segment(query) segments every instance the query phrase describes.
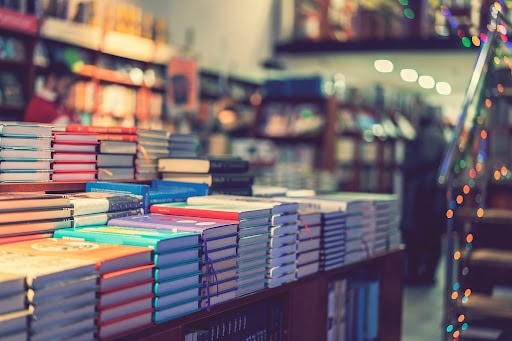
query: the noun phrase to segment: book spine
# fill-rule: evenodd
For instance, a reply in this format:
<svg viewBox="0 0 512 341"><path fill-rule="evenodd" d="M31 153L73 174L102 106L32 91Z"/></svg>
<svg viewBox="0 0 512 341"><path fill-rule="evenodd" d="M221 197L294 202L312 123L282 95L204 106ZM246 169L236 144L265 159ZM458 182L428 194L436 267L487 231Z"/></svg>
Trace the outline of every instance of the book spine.
<svg viewBox="0 0 512 341"><path fill-rule="evenodd" d="M239 159L233 159L229 160L209 160L210 165L209 170L210 173L227 173L232 172L234 173L239 172L243 173L249 171L249 163L247 160Z"/></svg>
<svg viewBox="0 0 512 341"><path fill-rule="evenodd" d="M116 133L127 134L136 134L137 127L125 127L103 126L87 126L76 124L71 124L66 126L66 132L82 132L95 133L112 134Z"/></svg>
<svg viewBox="0 0 512 341"><path fill-rule="evenodd" d="M120 141L133 142L137 142L138 140L138 136L134 134L127 134L121 133L117 134L109 133L101 133L99 134L98 135L98 140Z"/></svg>
<svg viewBox="0 0 512 341"><path fill-rule="evenodd" d="M150 200L149 195L150 186L143 184L116 183L103 181L98 181L94 182L86 182L86 192L99 192L122 193L133 194L142 196L143 204L143 208L145 213L149 213Z"/></svg>
<svg viewBox="0 0 512 341"><path fill-rule="evenodd" d="M254 181L254 176L251 174L241 174L231 173L229 174L212 174L212 182L210 188L212 190L223 189L227 187L251 187Z"/></svg>
<svg viewBox="0 0 512 341"><path fill-rule="evenodd" d="M134 209L143 208L143 201L133 197L110 197L112 198L107 198L109 206L108 212L112 212L125 210L129 210Z"/></svg>

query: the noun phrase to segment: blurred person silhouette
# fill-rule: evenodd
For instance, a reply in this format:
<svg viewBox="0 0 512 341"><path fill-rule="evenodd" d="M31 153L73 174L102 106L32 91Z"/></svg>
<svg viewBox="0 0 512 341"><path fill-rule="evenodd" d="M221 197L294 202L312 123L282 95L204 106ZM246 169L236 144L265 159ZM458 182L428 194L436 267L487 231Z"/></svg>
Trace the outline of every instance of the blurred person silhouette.
<svg viewBox="0 0 512 341"><path fill-rule="evenodd" d="M431 285L435 283L435 276L441 254L442 235L446 227L445 213L446 209L446 197L444 189L439 186L437 180L438 169L442 161L447 143L443 130L440 112L432 107L427 107L425 111L421 114L418 121L416 138L406 145L404 160L402 167L404 183L403 190L402 234L406 249L406 265L405 274L406 284L415 285Z"/></svg>
<svg viewBox="0 0 512 341"><path fill-rule="evenodd" d="M66 106L66 102L73 87L75 82L75 75L67 64L62 62L55 62L48 67L44 75L44 82L42 88L30 100L27 106L24 117L24 122L28 122L52 124L59 124L78 123L72 110Z"/></svg>

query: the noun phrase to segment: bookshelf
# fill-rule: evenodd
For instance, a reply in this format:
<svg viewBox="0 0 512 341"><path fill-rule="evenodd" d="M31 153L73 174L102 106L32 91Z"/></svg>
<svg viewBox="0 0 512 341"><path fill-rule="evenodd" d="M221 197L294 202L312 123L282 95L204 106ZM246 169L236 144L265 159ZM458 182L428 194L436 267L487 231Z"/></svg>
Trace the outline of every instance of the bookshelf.
<svg viewBox="0 0 512 341"><path fill-rule="evenodd" d="M347 277L359 269L374 269L380 271L380 284L381 288L379 312L379 341L395 341L400 339L401 331L401 319L403 280L402 282L403 249L396 249L377 255L360 262L327 272L320 272L291 283L258 292L212 307L210 312L202 311L188 315L125 335L115 339L119 341L138 340L184 340L187 327L198 321L208 319L220 314L265 300L281 300L283 304L283 323L282 340L327 340L327 285L330 279Z"/></svg>
<svg viewBox="0 0 512 341"><path fill-rule="evenodd" d="M26 104L33 95L42 79L49 57L68 62L79 77L69 103L81 116L84 124L110 125L133 125L160 128L165 106L166 87L165 82L167 64L174 53L174 49L161 38L155 40L126 32L114 31L113 27L87 24L50 16L40 17L0 7L0 38L16 39L24 49L23 58L15 60L0 59L0 73L13 73L22 90L22 103L12 103L0 100L1 120L22 120ZM122 109L116 110L105 108L104 102L112 102L112 97L120 98L124 105Z"/></svg>

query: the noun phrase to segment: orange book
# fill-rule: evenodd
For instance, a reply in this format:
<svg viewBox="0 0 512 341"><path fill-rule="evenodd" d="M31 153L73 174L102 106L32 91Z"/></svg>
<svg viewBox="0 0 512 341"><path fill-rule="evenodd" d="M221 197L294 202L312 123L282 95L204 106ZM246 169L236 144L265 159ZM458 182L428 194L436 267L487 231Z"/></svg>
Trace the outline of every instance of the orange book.
<svg viewBox="0 0 512 341"><path fill-rule="evenodd" d="M79 240L55 238L44 238L13 243L2 245L2 249L30 254L41 255L47 255L71 258L85 259L95 262L97 271L101 274L144 265L152 264L152 250L148 248L142 247L125 245L103 244Z"/></svg>

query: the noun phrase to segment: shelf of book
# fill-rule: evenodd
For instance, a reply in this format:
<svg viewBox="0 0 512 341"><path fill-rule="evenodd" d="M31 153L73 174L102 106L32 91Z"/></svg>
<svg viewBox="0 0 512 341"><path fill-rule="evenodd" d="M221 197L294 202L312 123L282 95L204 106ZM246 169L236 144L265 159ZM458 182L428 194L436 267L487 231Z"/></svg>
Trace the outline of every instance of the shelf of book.
<svg viewBox="0 0 512 341"><path fill-rule="evenodd" d="M162 340L184 340L187 327L201 320L208 320L217 315L244 307L265 300L281 300L283 304L283 327L281 340L327 340L327 310L328 294L327 285L330 280L347 277L361 269L374 269L381 273L379 281L381 291L379 309L379 341L393 341L400 340L401 328L402 293L403 286L402 275L404 248L398 248L368 258L360 262L350 264L334 270L316 273L293 282L247 295L212 307L209 312L205 310L178 318L124 335L114 339L119 341L148 340L157 341Z"/></svg>

